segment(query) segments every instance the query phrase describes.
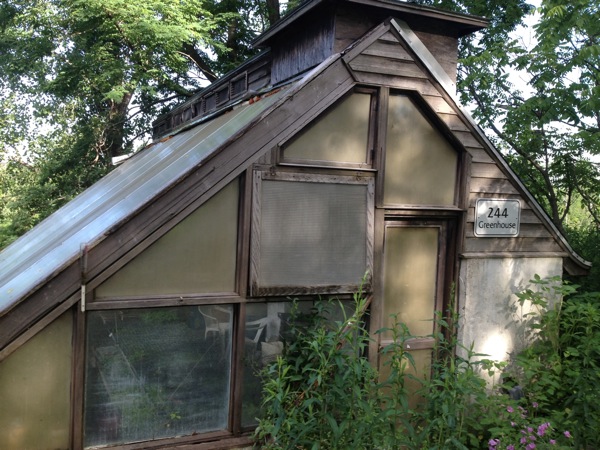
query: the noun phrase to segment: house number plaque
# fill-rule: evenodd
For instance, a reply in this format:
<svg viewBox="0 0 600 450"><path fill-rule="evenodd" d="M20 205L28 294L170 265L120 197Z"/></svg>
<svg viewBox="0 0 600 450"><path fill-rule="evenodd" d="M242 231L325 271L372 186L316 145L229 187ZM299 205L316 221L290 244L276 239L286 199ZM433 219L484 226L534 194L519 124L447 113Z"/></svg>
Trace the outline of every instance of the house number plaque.
<svg viewBox="0 0 600 450"><path fill-rule="evenodd" d="M481 198L476 201L474 232L476 237L515 237L519 235L520 219L520 201L515 199L495 199Z"/></svg>

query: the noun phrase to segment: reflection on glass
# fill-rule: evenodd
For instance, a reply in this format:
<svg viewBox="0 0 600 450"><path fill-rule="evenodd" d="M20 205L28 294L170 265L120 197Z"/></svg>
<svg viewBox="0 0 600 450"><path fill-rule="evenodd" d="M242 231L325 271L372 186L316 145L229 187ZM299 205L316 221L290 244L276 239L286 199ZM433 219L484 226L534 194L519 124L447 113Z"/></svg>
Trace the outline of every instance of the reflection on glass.
<svg viewBox="0 0 600 450"><path fill-rule="evenodd" d="M248 427L256 425L261 415L260 407L261 403L262 384L260 376L260 371L274 362L283 351L285 345L293 339L292 326L292 320L301 327L303 322L310 323L308 317L314 312L312 300L297 302L295 307L292 301L248 304L246 308L246 318L243 399L242 422L243 426ZM326 316L328 323L342 321L353 312L352 302L342 302L333 301L327 306Z"/></svg>
<svg viewBox="0 0 600 450"><path fill-rule="evenodd" d="M227 427L229 399L232 306L187 306L183 307L127 310L94 311L88 312L85 397L85 446L123 443L177 436L223 429Z"/></svg>

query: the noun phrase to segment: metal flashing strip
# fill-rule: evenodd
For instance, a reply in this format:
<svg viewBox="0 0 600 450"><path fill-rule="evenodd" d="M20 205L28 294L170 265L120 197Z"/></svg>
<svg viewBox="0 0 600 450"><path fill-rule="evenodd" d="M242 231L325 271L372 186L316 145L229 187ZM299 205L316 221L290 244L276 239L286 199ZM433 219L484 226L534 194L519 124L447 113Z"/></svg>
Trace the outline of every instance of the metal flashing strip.
<svg viewBox="0 0 600 450"><path fill-rule="evenodd" d="M398 19L393 19L389 22L392 26L400 35L439 84L446 94L452 101L457 109L469 123L473 128L473 130L488 148L492 151L498 162L511 178L517 185L527 199L533 206L535 211L540 214L544 221L551 229L554 235L558 238L568 251L574 260L580 265L587 268L591 267L591 262L587 261L575 252L565 238L545 212L541 206L522 182L490 140L487 137L481 128L468 112L461 104L456 94L456 86L433 55L429 51L418 37L409 27L406 22Z"/></svg>

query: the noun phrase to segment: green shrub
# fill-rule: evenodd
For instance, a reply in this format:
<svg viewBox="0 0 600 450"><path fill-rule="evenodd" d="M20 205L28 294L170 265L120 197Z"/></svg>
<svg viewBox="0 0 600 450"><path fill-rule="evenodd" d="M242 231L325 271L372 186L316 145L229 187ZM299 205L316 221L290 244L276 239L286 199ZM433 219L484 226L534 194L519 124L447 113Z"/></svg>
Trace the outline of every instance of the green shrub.
<svg viewBox="0 0 600 450"><path fill-rule="evenodd" d="M532 282L534 287L517 295L520 306L530 303L533 309L521 315L530 332L531 343L506 369L506 363L497 363L473 352L473 346L465 347L457 340L458 313L452 305L445 316L436 316L435 344L431 375L428 379L417 379L411 372L415 364L405 342L412 338L405 324L397 323L390 331L395 341L381 351L390 367L384 380L364 356L370 342L362 321L369 302L359 293L355 295L355 313L336 323L326 319L332 302L319 302L310 315L296 318L291 341L280 358L265 373L263 415L255 434L258 445L270 449L487 449L569 448L599 449L600 404L596 387L600 384L600 302L597 295L577 296L575 287L556 279L535 278ZM409 379L422 387L415 392L423 401L420 407L409 407L409 399L413 394L406 386ZM488 386L482 374L491 377L500 370L505 370L501 386ZM520 400L511 399L507 392L517 384L524 395ZM548 300L568 296L567 302L556 301L551 308Z"/></svg>
<svg viewBox="0 0 600 450"><path fill-rule="evenodd" d="M538 277L531 282L540 288L536 291L528 290L519 295L520 301L531 301L540 304L541 310L531 326L537 333L531 345L518 355L512 370L512 376L519 382L530 401L538 404L537 415L545 417L555 426L569 431L573 436L577 448L600 448L600 395L597 390L600 385L600 303L598 294L589 294L577 295L576 286L560 282L556 279L543 280ZM565 295L565 300L549 308L544 299L557 295Z"/></svg>

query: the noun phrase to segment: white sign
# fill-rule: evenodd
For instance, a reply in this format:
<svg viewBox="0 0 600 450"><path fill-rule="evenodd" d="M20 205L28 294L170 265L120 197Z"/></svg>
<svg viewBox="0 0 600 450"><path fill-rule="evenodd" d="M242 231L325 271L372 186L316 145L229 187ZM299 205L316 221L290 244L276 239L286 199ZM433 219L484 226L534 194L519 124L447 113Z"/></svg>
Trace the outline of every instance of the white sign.
<svg viewBox="0 0 600 450"><path fill-rule="evenodd" d="M476 201L474 232L476 237L515 237L519 235L520 217L520 201L515 199L493 199L481 198Z"/></svg>

